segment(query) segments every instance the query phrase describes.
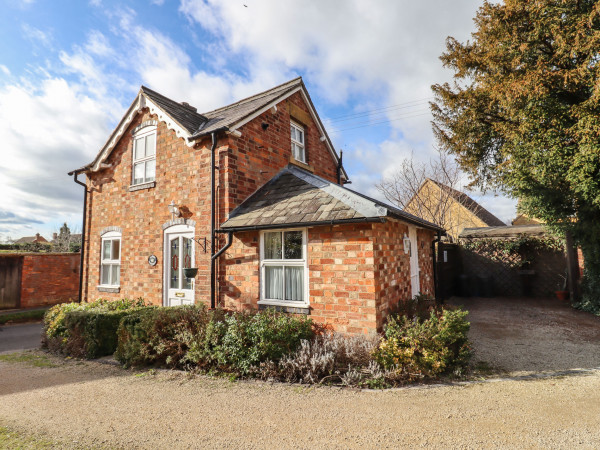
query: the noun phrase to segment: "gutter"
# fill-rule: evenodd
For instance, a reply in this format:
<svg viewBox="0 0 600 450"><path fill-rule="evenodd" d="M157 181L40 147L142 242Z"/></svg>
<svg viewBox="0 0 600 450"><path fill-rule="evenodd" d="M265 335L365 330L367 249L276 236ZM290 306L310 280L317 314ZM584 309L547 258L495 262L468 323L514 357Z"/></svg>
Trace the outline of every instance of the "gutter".
<svg viewBox="0 0 600 450"><path fill-rule="evenodd" d="M74 182L84 187L84 193L82 234L81 240L80 257L80 268L79 281L78 302L81 303L82 301L83 275L83 271L85 251L86 232L87 200L87 184L82 182L78 180L78 175L82 172L75 171L68 173L73 175Z"/></svg>
<svg viewBox="0 0 600 450"><path fill-rule="evenodd" d="M384 217L372 217L370 218L344 219L325 221L299 222L280 224L273 224L238 227L234 227L215 230L216 233L224 233L248 231L272 229L280 229L304 227L316 226L337 225L355 223L385 223L387 219Z"/></svg>

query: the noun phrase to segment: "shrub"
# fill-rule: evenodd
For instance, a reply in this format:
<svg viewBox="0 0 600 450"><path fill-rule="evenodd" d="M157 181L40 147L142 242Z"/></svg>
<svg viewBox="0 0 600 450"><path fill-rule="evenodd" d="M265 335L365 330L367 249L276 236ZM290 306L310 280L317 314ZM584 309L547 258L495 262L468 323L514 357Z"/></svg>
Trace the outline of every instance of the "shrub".
<svg viewBox="0 0 600 450"><path fill-rule="evenodd" d="M127 367L145 365L164 365L168 367L183 367L187 362L186 356L191 344L204 336L208 323L212 321L215 312L207 310L204 305L185 306L145 309L134 312L130 314L122 320L117 332L118 344L115 356L117 360Z"/></svg>
<svg viewBox="0 0 600 450"><path fill-rule="evenodd" d="M117 347L117 331L121 319L131 313L131 310L108 310L97 308L98 309L77 310L67 313L65 317L65 326L68 331L68 337L64 343L65 353L74 357L97 358L113 354Z"/></svg>
<svg viewBox="0 0 600 450"><path fill-rule="evenodd" d="M111 354L116 350L116 332L119 321L124 315L145 305L143 298L136 299L124 299L113 301L101 299L88 303L70 303L55 305L47 311L44 317L44 328L42 336L42 345L52 351L62 353L73 356L93 358Z"/></svg>
<svg viewBox="0 0 600 450"><path fill-rule="evenodd" d="M359 385L363 379L363 372L369 368L372 361L371 355L377 346L379 339L378 337L353 336L349 337L329 332L315 337L312 341L303 340L299 349L294 353L283 358L276 366L271 363L263 363L261 376L268 378L278 378L290 382L317 383L327 381L332 382L336 381L349 385Z"/></svg>
<svg viewBox="0 0 600 450"><path fill-rule="evenodd" d="M214 369L248 375L252 368L267 360L277 361L283 356L296 350L303 339L309 339L313 336L312 322L306 319L280 314L270 311L253 313L227 312L223 310L208 310L203 306L177 307L138 311L123 319L118 331L118 345L115 357L126 366L153 365L165 365L169 367L185 367L190 366L208 370Z"/></svg>
<svg viewBox="0 0 600 450"><path fill-rule="evenodd" d="M426 377L435 377L453 372L459 372L466 367L470 354L470 350L467 335L470 326L466 319L467 312L460 310L441 309L430 313L430 317L424 320L417 317L411 319L405 316L396 318L391 316L385 328L385 336L373 354L375 360L383 369L393 372L396 381L411 380Z"/></svg>
<svg viewBox="0 0 600 450"><path fill-rule="evenodd" d="M260 313L235 313L225 317L226 330L220 343L214 347L215 357L220 364L229 367L235 371L245 375L249 373L251 368L267 360L278 361L285 355L292 353L299 347L302 341L313 338L312 320L283 314L268 310Z"/></svg>

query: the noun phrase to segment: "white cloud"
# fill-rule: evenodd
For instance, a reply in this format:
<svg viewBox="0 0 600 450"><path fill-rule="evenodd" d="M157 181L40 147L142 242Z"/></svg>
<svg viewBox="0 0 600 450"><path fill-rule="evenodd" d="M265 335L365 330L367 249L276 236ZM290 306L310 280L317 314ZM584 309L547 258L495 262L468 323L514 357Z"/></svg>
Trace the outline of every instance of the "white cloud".
<svg viewBox="0 0 600 450"><path fill-rule="evenodd" d="M11 74L9 68L4 65L0 64L0 70L3 74L7 75L7 76Z"/></svg>
<svg viewBox="0 0 600 450"><path fill-rule="evenodd" d="M80 221L81 189L67 176L67 172L81 166L91 160L109 132L107 121L107 105L85 93L81 86L69 83L63 78L49 78L44 80L35 88L23 85L9 85L0 89L0 134L3 138L3 148L0 163L0 183L3 199L0 209L0 215L8 219L0 222L0 235L18 236L37 231L47 234L52 230L44 229L40 222Z"/></svg>
<svg viewBox="0 0 600 450"><path fill-rule="evenodd" d="M431 128L431 116L427 102L432 98L431 85L448 80L452 73L443 69L439 57L445 49L445 38L450 35L465 41L474 27L472 19L482 0L455 2L401 2L394 0L374 3L369 0L332 0L325 2L292 3L275 0L257 0L244 3L213 0L181 0L180 9L188 18L219 38L220 50L230 60L238 58L251 79L257 79L269 69L272 78L280 80L287 74L299 72L304 74L304 79L320 98L334 104L342 105L360 98L355 111L388 108L375 114L348 121L325 121L337 146L345 149L345 163L353 181L353 188L371 195L377 195L374 185L382 176L395 170L403 158L413 154L415 158L425 161L435 154L435 143ZM390 135L377 143L360 138L372 130L364 124L389 121ZM500 202L493 202L492 211Z"/></svg>

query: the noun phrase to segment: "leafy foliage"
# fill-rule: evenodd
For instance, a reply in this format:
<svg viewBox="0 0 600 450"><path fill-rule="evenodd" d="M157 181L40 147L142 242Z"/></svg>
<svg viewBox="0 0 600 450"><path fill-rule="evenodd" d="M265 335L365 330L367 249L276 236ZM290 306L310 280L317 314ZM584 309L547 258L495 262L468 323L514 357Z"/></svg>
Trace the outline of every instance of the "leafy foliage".
<svg viewBox="0 0 600 450"><path fill-rule="evenodd" d="M78 357L96 358L114 353L117 345L117 331L120 319L133 311L146 305L142 298L137 299L124 299L113 301L101 299L88 303L68 303L56 305L49 309L44 316L44 329L42 339L42 345L52 351Z"/></svg>
<svg viewBox="0 0 600 450"><path fill-rule="evenodd" d="M436 100L432 105L435 133L441 146L455 155L462 168L472 176L475 184L485 187L499 187L521 200L521 210L563 232L570 231L576 243L581 246L586 261L583 308L600 311L600 262L598 258L600 247L597 237L600 233L600 142L597 137L600 124L600 82L599 78L600 44L600 3L590 0L573 1L541 0L533 2L521 0L506 0L499 3L485 1L475 17L476 30L472 40L463 44L452 38L448 38L446 51L441 57L442 63L455 72L455 84L433 85Z"/></svg>
<svg viewBox="0 0 600 450"><path fill-rule="evenodd" d="M126 366L155 364L176 367L192 366L207 370L214 369L248 375L254 367L267 360L277 361L298 348L302 340L311 339L314 333L311 320L269 311L250 313L233 312L229 313L222 310L207 310L203 305L183 307L161 308L136 312L123 320L118 332L119 344L115 357Z"/></svg>
<svg viewBox="0 0 600 450"><path fill-rule="evenodd" d="M484 239L466 240L460 244L466 249L472 251L493 261L502 263L512 268L520 268L526 266L531 263L534 255L544 250L559 251L563 251L564 245L562 240L551 236L537 237L521 235L514 239L494 239L488 238Z"/></svg>
<svg viewBox="0 0 600 450"><path fill-rule="evenodd" d="M396 380L411 381L425 377L433 377L454 372L460 372L466 368L470 355L470 349L467 337L470 325L466 320L467 311L443 309L439 311L432 311L428 319L423 320L416 317L412 319L405 316L395 317L390 317L385 329L384 337L373 355L375 360L382 368L393 372Z"/></svg>

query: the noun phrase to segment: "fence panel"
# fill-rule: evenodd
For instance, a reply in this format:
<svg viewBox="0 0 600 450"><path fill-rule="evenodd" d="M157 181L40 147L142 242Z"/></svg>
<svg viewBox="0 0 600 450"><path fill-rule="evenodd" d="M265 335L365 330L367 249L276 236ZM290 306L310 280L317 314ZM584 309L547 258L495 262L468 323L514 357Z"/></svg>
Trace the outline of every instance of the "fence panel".
<svg viewBox="0 0 600 450"><path fill-rule="evenodd" d="M0 309L11 309L20 307L21 291L21 284L23 260L23 256L6 255L8 256L0 256Z"/></svg>

